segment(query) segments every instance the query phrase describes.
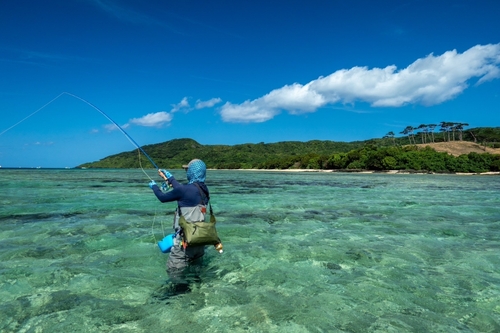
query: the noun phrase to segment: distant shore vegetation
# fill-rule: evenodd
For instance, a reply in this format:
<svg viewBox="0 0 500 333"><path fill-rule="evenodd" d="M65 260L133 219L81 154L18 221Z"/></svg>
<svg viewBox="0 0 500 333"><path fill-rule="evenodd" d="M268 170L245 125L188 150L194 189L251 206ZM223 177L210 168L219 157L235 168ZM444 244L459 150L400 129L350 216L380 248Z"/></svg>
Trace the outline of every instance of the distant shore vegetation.
<svg viewBox="0 0 500 333"><path fill-rule="evenodd" d="M397 138L393 131L388 133L383 138L351 142L340 142L315 140L306 142L292 141L273 143L253 143L234 145L203 145L191 139L176 139L157 144L143 146L144 151L162 168L177 169L193 158L200 158L212 169L308 169L331 170L409 170L439 173L477 173L493 171L500 171L500 154L471 152L458 156L454 156L445 152L439 152L428 146L419 148L418 144L428 144L441 142L464 141L474 142L485 148L500 148L500 127L483 127L465 130L469 125L465 123L442 122L438 125L433 124L427 125L423 124L417 127L408 126L401 132L402 136ZM136 150L105 157L99 161L83 164L77 167L86 168L151 168L150 161ZM439 132L434 132L439 125Z"/></svg>

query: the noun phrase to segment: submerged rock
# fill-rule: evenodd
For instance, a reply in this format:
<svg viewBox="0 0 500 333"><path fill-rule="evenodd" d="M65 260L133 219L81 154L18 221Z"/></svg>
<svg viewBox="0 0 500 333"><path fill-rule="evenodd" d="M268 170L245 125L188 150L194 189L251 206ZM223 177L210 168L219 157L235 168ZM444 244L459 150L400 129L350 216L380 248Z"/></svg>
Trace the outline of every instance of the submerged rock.
<svg viewBox="0 0 500 333"><path fill-rule="evenodd" d="M334 263L329 262L324 264L326 268L327 268L331 270L341 270L342 268L341 266L335 263Z"/></svg>

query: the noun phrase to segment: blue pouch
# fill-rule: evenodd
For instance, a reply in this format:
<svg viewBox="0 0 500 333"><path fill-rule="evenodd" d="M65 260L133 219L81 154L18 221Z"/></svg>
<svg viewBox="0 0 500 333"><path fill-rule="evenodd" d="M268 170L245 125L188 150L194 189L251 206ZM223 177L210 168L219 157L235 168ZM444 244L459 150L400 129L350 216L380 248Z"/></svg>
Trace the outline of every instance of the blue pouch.
<svg viewBox="0 0 500 333"><path fill-rule="evenodd" d="M166 253L170 252L174 244L174 239L176 235L177 234L173 233L166 236L160 241L159 240L158 245L162 253Z"/></svg>

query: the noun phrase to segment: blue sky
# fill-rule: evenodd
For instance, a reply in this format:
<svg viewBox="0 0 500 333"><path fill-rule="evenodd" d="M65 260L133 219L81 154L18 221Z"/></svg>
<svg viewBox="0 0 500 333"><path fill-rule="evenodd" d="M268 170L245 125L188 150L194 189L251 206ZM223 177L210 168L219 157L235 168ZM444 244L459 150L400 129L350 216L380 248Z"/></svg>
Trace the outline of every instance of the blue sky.
<svg viewBox="0 0 500 333"><path fill-rule="evenodd" d="M97 107L119 124L140 145L153 144L179 138L191 138L206 145L313 140L354 141L381 137L391 131L399 134L405 127L447 121L468 123L472 127L500 125L500 2L495 0L458 0L428 1L424 0L282 1L235 1L49 0L41 1L0 1L0 165L4 167L71 167L135 148L104 116L74 95Z"/></svg>

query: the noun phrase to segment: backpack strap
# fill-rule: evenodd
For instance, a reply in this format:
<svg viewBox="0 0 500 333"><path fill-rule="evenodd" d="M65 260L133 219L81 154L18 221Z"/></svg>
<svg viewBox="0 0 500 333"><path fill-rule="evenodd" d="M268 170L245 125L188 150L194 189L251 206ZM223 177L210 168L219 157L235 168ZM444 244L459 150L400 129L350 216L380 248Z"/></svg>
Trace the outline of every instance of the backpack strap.
<svg viewBox="0 0 500 333"><path fill-rule="evenodd" d="M210 215L213 215L213 212L212 207L210 202L210 198L208 194L200 187L198 183L194 182L196 183L192 183L197 186L198 190L199 190L201 195L201 199L200 204L204 205L204 201L203 199L204 197L207 198L209 206L210 211Z"/></svg>
<svg viewBox="0 0 500 333"><path fill-rule="evenodd" d="M200 193L200 205L204 205L206 206L204 202L204 198L207 198L210 211L210 215L213 215L213 210L210 202L210 198L208 194L196 183L193 183L198 189ZM180 216L182 216L182 213L180 207L177 208L178 214Z"/></svg>
<svg viewBox="0 0 500 333"><path fill-rule="evenodd" d="M208 199L206 200L209 201L210 199L209 194L203 190L199 184L195 182L196 183L193 183L198 189L200 191L202 202L200 203L204 204L203 199L204 197Z"/></svg>

